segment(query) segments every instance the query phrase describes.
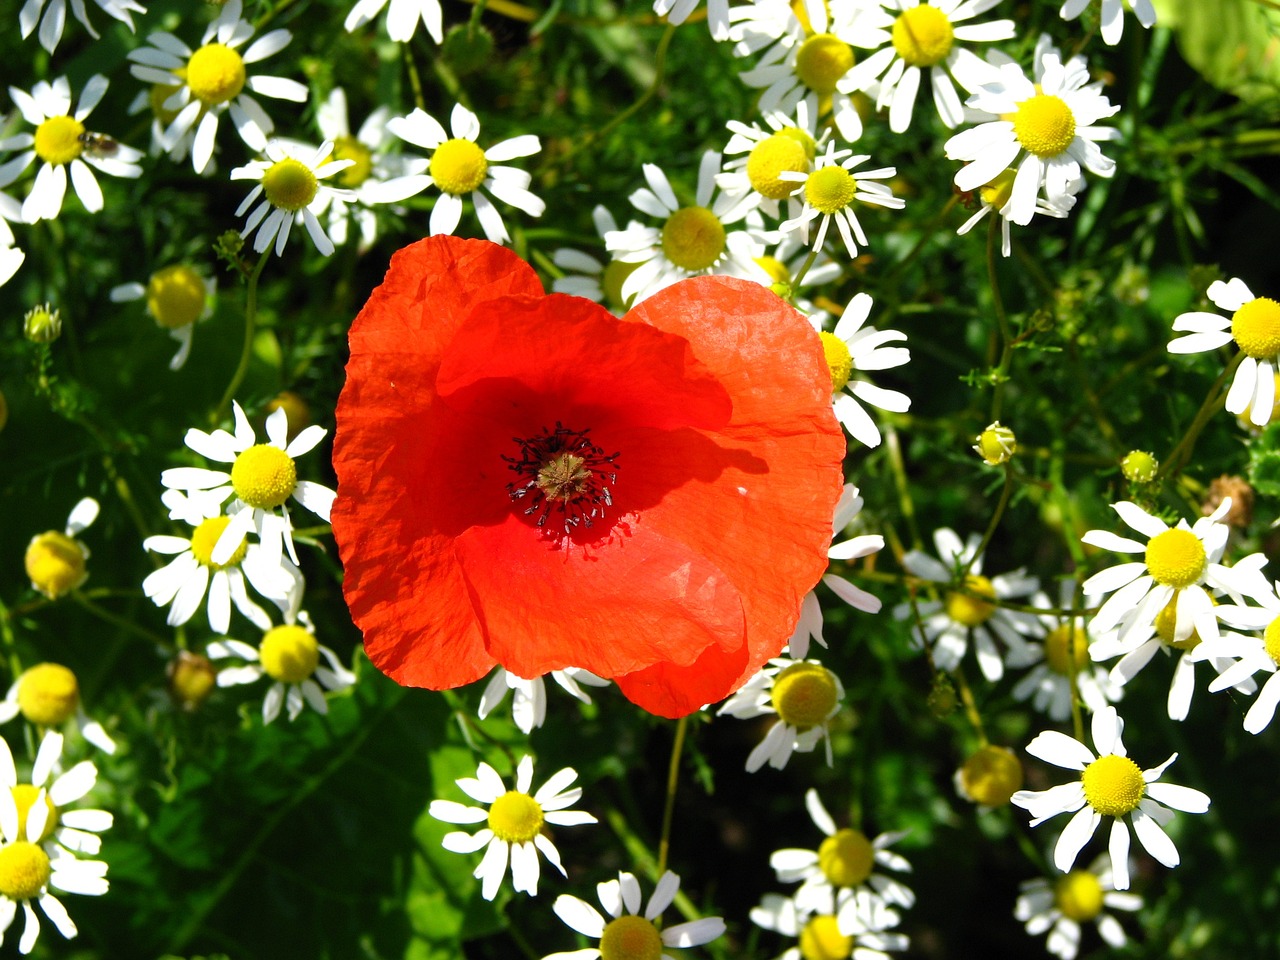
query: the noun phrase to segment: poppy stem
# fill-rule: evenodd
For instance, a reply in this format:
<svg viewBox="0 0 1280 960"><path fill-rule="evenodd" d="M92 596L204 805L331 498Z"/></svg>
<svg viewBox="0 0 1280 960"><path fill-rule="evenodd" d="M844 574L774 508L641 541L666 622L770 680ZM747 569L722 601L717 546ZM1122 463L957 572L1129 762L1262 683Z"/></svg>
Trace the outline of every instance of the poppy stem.
<svg viewBox="0 0 1280 960"><path fill-rule="evenodd" d="M677 723L668 773L666 795L658 853L656 874L659 879L666 872L670 843L670 832L673 818L675 797L681 757L688 724L688 716L680 718Z"/></svg>
<svg viewBox="0 0 1280 960"><path fill-rule="evenodd" d="M215 423L219 422L229 407L244 379L248 370L256 328L257 296L258 282L272 249L269 245L263 252L247 282L245 313L245 332L241 355L235 371L214 413L213 419Z"/></svg>

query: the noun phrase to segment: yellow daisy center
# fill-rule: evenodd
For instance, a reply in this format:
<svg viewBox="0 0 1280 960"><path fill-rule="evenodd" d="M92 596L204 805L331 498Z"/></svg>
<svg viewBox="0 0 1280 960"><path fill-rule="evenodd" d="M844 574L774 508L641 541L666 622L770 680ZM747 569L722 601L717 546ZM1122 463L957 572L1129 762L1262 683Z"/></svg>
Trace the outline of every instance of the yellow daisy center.
<svg viewBox="0 0 1280 960"><path fill-rule="evenodd" d="M85 131L84 125L70 116L58 116L47 119L38 125L34 134L34 150L39 158L52 165L60 165L68 163L81 155L84 145L79 138Z"/></svg>
<svg viewBox="0 0 1280 960"><path fill-rule="evenodd" d="M790 273L785 265L779 260L772 256L767 255L754 258L754 262L764 270L775 284L786 284L790 282Z"/></svg>
<svg viewBox="0 0 1280 960"><path fill-rule="evenodd" d="M26 572L36 589L53 600L80 585L86 577L86 558L83 548L73 539L58 531L49 531L34 538L28 546L24 559Z"/></svg>
<svg viewBox="0 0 1280 960"><path fill-rule="evenodd" d="M308 678L314 673L319 662L319 652L317 640L310 632L300 626L287 624L272 628L264 635L259 652L260 661L265 672L274 679L289 684L296 684Z"/></svg>
<svg viewBox="0 0 1280 960"><path fill-rule="evenodd" d="M532 841L541 831L544 821L543 811L539 803L531 796L525 793L513 790L507 792L492 802L488 815L488 826L499 839L512 843L523 843Z"/></svg>
<svg viewBox="0 0 1280 960"><path fill-rule="evenodd" d="M430 160L429 173L439 188L448 194L459 195L473 192L482 184L487 173L488 162L480 148L470 140L455 138L447 141L435 149Z"/></svg>
<svg viewBox="0 0 1280 960"><path fill-rule="evenodd" d="M1064 676L1070 676L1080 671L1089 661L1087 633L1083 627L1064 623L1051 630L1044 642L1045 660L1052 671Z"/></svg>
<svg viewBox="0 0 1280 960"><path fill-rule="evenodd" d="M801 182L778 179L781 172L804 172L808 170L811 158L800 141L782 133L776 133L759 142L750 152L746 166L746 172L753 189L768 199L778 200L789 196L800 188Z"/></svg>
<svg viewBox="0 0 1280 960"><path fill-rule="evenodd" d="M874 850L870 841L861 832L846 828L823 840L818 851L818 864L825 877L836 887L855 887L865 882L871 874L874 862Z"/></svg>
<svg viewBox="0 0 1280 960"><path fill-rule="evenodd" d="M238 455L231 471L231 481L236 493L242 501L252 507L264 509L273 509L285 503L294 492L297 484L297 474L295 462L280 448L267 444L256 444Z"/></svg>
<svg viewBox="0 0 1280 960"><path fill-rule="evenodd" d="M1076 134L1075 118L1068 104L1057 96L1039 93L1020 103L1013 117L1014 133L1020 144L1031 153L1042 158L1051 158L1062 154L1073 141Z"/></svg>
<svg viewBox="0 0 1280 960"><path fill-rule="evenodd" d="M1132 450L1121 460L1121 470L1126 479L1131 483L1149 483L1155 478L1158 468L1158 462L1152 454L1139 450Z"/></svg>
<svg viewBox="0 0 1280 960"><path fill-rule="evenodd" d="M606 304L616 308L629 309L634 296L624 299L622 293L622 288L627 279L640 265L639 263L628 263L615 260L606 265L601 280L601 290Z"/></svg>
<svg viewBox="0 0 1280 960"><path fill-rule="evenodd" d="M237 96L245 86L246 76L244 61L238 53L223 44L214 42L201 47L192 54L185 69L186 84L196 98L207 106L215 106L229 101Z"/></svg>
<svg viewBox="0 0 1280 960"><path fill-rule="evenodd" d="M278 208L293 212L306 208L314 200L318 190L318 183L314 173L305 163L293 158L288 158L276 162L263 173L262 182L265 196L272 205Z"/></svg>
<svg viewBox="0 0 1280 960"><path fill-rule="evenodd" d="M10 789L18 812L18 837L26 838L28 815L40 794L40 788L30 784L16 784ZM58 810L49 799L46 792L44 800L48 813L45 827L38 840L42 841L52 835L58 824Z"/></svg>
<svg viewBox="0 0 1280 960"><path fill-rule="evenodd" d="M1197 646L1201 641L1197 631L1193 629L1191 633L1186 639L1179 641L1174 639L1176 623L1176 596L1155 616L1154 625L1158 638L1169 646L1182 650L1190 650Z"/></svg>
<svg viewBox="0 0 1280 960"><path fill-rule="evenodd" d="M857 181L843 166L826 166L810 174L805 183L805 197L808 203L822 214L831 215L847 207L853 200L857 190Z"/></svg>
<svg viewBox="0 0 1280 960"><path fill-rule="evenodd" d="M663 946L660 934L652 922L639 915L625 915L610 921L605 927L598 947L603 960L659 960L663 952Z"/></svg>
<svg viewBox="0 0 1280 960"><path fill-rule="evenodd" d="M840 933L836 917L828 915L819 915L810 919L801 931L799 941L800 952L804 960L844 960L851 955L854 944L854 938Z"/></svg>
<svg viewBox="0 0 1280 960"><path fill-rule="evenodd" d="M1145 554L1145 561L1149 572L1157 583L1181 589L1198 582L1207 567L1207 556L1202 542L1191 530L1175 528L1162 532L1149 540Z"/></svg>
<svg viewBox="0 0 1280 960"><path fill-rule="evenodd" d="M796 75L807 87L820 95L830 95L835 92L838 83L854 65L855 59L852 48L842 40L828 33L810 35L801 45L797 53L794 70Z"/></svg>
<svg viewBox="0 0 1280 960"><path fill-rule="evenodd" d="M334 142L333 161L352 160L353 165L340 172L336 177L343 188L356 188L365 182L372 173L373 163L372 151L355 137L346 136L337 138Z"/></svg>
<svg viewBox="0 0 1280 960"><path fill-rule="evenodd" d="M1137 807L1145 792L1145 783L1142 772L1135 762L1127 757L1112 754L1103 756L1092 762L1083 770L1082 779L1086 801L1100 814L1108 816L1123 816Z"/></svg>
<svg viewBox="0 0 1280 960"><path fill-rule="evenodd" d="M996 807L1008 803L1013 794L1022 787L1023 781L1022 767L1015 754L1007 748L987 744L974 752L965 762L960 771L961 783L967 795L983 806Z"/></svg>
<svg viewBox="0 0 1280 960"><path fill-rule="evenodd" d="M43 727L59 727L74 716L79 704L78 682L73 672L64 666L52 663L41 663L22 673L17 694L20 713L32 724Z"/></svg>
<svg viewBox="0 0 1280 960"><path fill-rule="evenodd" d="M24 840L19 840L0 848L0 895L13 901L26 901L37 897L46 887L51 877L52 870L48 855L37 845Z"/></svg>
<svg viewBox="0 0 1280 960"><path fill-rule="evenodd" d="M979 188L979 197L983 203L998 210L1004 207L1010 199L1016 171L1007 168L985 185Z"/></svg>
<svg viewBox="0 0 1280 960"><path fill-rule="evenodd" d="M772 689L772 703L781 720L785 723L801 731L823 724L835 710L839 694L834 675L819 663L799 662L786 667L775 678Z"/></svg>
<svg viewBox="0 0 1280 960"><path fill-rule="evenodd" d="M897 17L892 28L892 43L899 56L909 65L917 67L931 67L945 59L951 50L954 39L954 30L948 17L937 8L923 4L907 10Z"/></svg>
<svg viewBox="0 0 1280 960"><path fill-rule="evenodd" d="M662 229L661 242L664 255L674 265L688 271L699 271L711 268L719 259L726 248L726 232L722 223L711 210L700 206L691 206L679 209L669 217Z"/></svg>
<svg viewBox="0 0 1280 960"><path fill-rule="evenodd" d="M843 341L831 333L823 331L819 333L824 355L831 377L831 387L833 392L839 391L849 382L852 372L852 357L848 345Z"/></svg>
<svg viewBox="0 0 1280 960"><path fill-rule="evenodd" d="M967 627L976 627L986 622L996 612L996 595L994 586L988 578L973 573L965 577L964 592L957 590L946 593L945 610L948 617Z"/></svg>
<svg viewBox="0 0 1280 960"><path fill-rule="evenodd" d="M1251 300L1234 313L1231 328L1234 339L1245 354L1256 359L1268 359L1280 354L1280 303L1272 299L1263 297Z"/></svg>
<svg viewBox="0 0 1280 960"><path fill-rule="evenodd" d="M1057 907L1067 919L1080 923L1094 919L1101 912L1103 905L1103 890L1100 882L1094 874L1086 870L1071 870L1054 884L1054 894Z"/></svg>
<svg viewBox="0 0 1280 960"><path fill-rule="evenodd" d="M242 538L240 543L225 563L218 564L212 561L212 553L219 539L232 519L228 516L219 516L203 520L194 530L191 537L191 552L199 563L216 571L234 566L244 559L248 548L247 538Z"/></svg>
<svg viewBox="0 0 1280 960"><path fill-rule="evenodd" d="M177 329L194 323L206 308L207 290L204 280L193 268L185 265L175 265L160 270L151 276L146 291L146 302L148 310L157 323L167 329Z"/></svg>

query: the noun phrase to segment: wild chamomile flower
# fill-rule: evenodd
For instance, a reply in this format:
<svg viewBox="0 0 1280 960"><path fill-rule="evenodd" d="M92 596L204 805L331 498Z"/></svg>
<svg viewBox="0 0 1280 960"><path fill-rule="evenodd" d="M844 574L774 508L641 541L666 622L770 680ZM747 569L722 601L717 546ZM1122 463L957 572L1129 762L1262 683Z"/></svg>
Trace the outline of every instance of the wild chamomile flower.
<svg viewBox="0 0 1280 960"><path fill-rule="evenodd" d="M148 313L159 327L165 330L180 346L170 362L171 371L181 369L189 356L195 324L212 316L216 295L216 280L204 275L190 264L174 264L157 271L151 275L146 285L133 282L114 287L110 292L110 301L119 303L144 300Z"/></svg>
<svg viewBox="0 0 1280 960"><path fill-rule="evenodd" d="M964 191L976 190L992 182L1008 167L1016 170L1007 206L1010 221L1025 226L1037 212L1037 197L1042 189L1049 205L1062 205L1064 197L1077 193L1082 185L1082 167L1099 176L1111 177L1115 162L1103 155L1096 141L1117 138L1115 128L1095 126L1100 121L1117 113L1120 106L1111 104L1101 92L1102 82L1089 83L1090 75L1083 56L1072 57L1066 64L1047 36L1042 36L1035 51L1033 83L1016 63L1003 64L998 79L984 84L965 103L988 121L954 135L943 145L947 158L968 163L954 177L955 186Z"/></svg>
<svg viewBox="0 0 1280 960"><path fill-rule="evenodd" d="M525 755L517 765L515 789L507 790L497 772L487 763L479 763L476 777L456 781L464 793L488 807L484 809L447 800L433 800L429 809L430 816L448 823L469 824L485 822L486 826L474 834L458 831L447 834L443 841L444 848L456 853L471 853L487 847L485 854L473 875L482 881L482 896L493 901L507 869L509 855L514 890L536 895L539 872L538 850L562 875L566 875L555 846L543 832L544 825L568 826L598 822L594 816L585 812L565 809L581 798L582 787L568 788L578 775L571 767L556 772L535 794L529 794L533 773L532 757Z"/></svg>
<svg viewBox="0 0 1280 960"><path fill-rule="evenodd" d="M1011 215L1014 207L1010 204L1016 170L1006 169L998 174L988 183L973 192L980 208L957 229L957 235L965 235L985 217L994 212L1000 217L1001 252L1004 257L1011 256ZM1051 201L1037 195L1033 213L1050 216L1060 219L1066 218L1076 203L1076 195L1070 192Z"/></svg>
<svg viewBox="0 0 1280 960"><path fill-rule="evenodd" d="M7 185L38 159L42 163L21 209L22 219L28 223L57 218L61 211L67 187L68 173L77 196L87 211L95 213L104 209L103 195L91 167L110 176L136 178L143 172L136 162L143 156L140 152L88 130L84 122L100 102L108 87L107 78L94 74L85 84L74 112L70 84L65 77L36 83L29 93L11 86L8 91L24 120L35 128L32 133L20 133L0 140L0 152L19 150L19 155L0 166L0 185Z"/></svg>
<svg viewBox="0 0 1280 960"><path fill-rule="evenodd" d="M1029 936L1038 936L1048 931L1046 950L1063 960L1074 960L1079 950L1082 923L1094 922L1103 941L1114 948L1121 948L1128 942L1123 928L1115 917L1104 911L1108 908L1132 912L1143 908L1142 896L1116 891L1113 874L1103 858L1099 858L1087 869L1077 868L1055 879L1038 878L1021 883L1014 911L1016 919L1024 923Z"/></svg>
<svg viewBox="0 0 1280 960"><path fill-rule="evenodd" d="M995 20L978 24L965 23L995 7L1001 0L878 0L864 4L858 23L862 32L874 31L872 48L876 50L851 70L848 82L858 90L878 89L876 109L889 108L890 129L897 134L909 128L923 70L927 70L935 107L944 126L954 129L965 117L955 82L971 93L981 84L998 78L994 67L956 42L987 42L1011 39L1016 34L1013 20Z"/></svg>
<svg viewBox="0 0 1280 960"><path fill-rule="evenodd" d="M342 664L333 651L316 640L313 623L304 611L294 615L291 610L285 617L286 622L266 630L257 648L236 639L217 640L206 647L206 654L212 660L235 658L246 661L244 666L220 668L217 674L217 686L222 687L252 683L267 675L272 682L263 700L263 723L268 724L277 719L283 704L292 723L308 704L318 713L327 715L328 707L324 691L341 691L355 683L355 675Z"/></svg>
<svg viewBox="0 0 1280 960"><path fill-rule="evenodd" d="M1256 598L1263 606L1225 605L1216 609L1224 622L1240 629L1261 633L1262 636L1227 633L1214 640L1206 641L1187 653L1192 660L1214 659L1220 675L1208 686L1211 693L1234 687L1238 690L1245 681L1256 687L1253 676L1260 673L1266 676L1257 697L1244 716L1245 731L1257 735L1271 723L1280 700L1280 583L1276 583L1274 592Z"/></svg>
<svg viewBox="0 0 1280 960"><path fill-rule="evenodd" d="M455 104L450 119L451 138L437 120L419 108L405 117L391 118L387 128L400 139L432 151L426 173L413 176L414 193L433 185L441 191L432 210L429 226L430 235L454 234L463 212L463 197L470 196L485 236L492 242L503 243L510 239L500 214L484 191L534 217L541 216L546 204L529 191L531 174L513 167L499 165L504 161L533 155L542 149L537 135L526 134L504 140L483 151L476 143L481 128L478 117L461 104Z"/></svg>
<svg viewBox="0 0 1280 960"><path fill-rule="evenodd" d="M729 38L730 25L729 6L728 0L707 0L707 21L712 38L717 41L723 41ZM701 0L654 0L653 11L659 17L666 16L671 25L682 25L698 6Z"/></svg>
<svg viewBox="0 0 1280 960"><path fill-rule="evenodd" d="M1268 297L1255 297L1242 279L1234 278L1226 282L1216 281L1208 287L1207 296L1219 308L1232 314L1230 318L1202 311L1183 313L1174 320L1173 330L1190 332L1170 342L1168 348L1171 353L1188 354L1214 351L1234 340L1243 355L1235 374L1224 405L1228 412L1241 416L1247 409L1250 422L1260 427L1270 423L1276 395L1275 382L1280 363L1280 303Z"/></svg>
<svg viewBox="0 0 1280 960"><path fill-rule="evenodd" d="M774 658L721 705L716 715L728 714L739 719L750 719L776 713L778 720L749 755L744 768L750 773L759 770L766 762L775 769L784 769L793 752L812 752L820 742L825 742L828 766L833 762L828 727L829 721L838 712L845 690L836 675L816 661Z"/></svg>
<svg viewBox="0 0 1280 960"><path fill-rule="evenodd" d="M95 499L86 497L77 502L69 515L63 533L51 530L33 537L25 552L24 563L27 575L33 588L48 598L53 600L81 586L88 577L86 563L90 555L88 548L77 538L81 532L93 523L99 512L99 504Z"/></svg>
<svg viewBox="0 0 1280 960"><path fill-rule="evenodd" d="M859 401L891 412L906 412L910 407L910 398L900 392L879 387L853 374L888 369L906 364L910 359L909 350L903 347L889 347L884 344L907 339L905 334L895 330L876 331L873 327L863 327L874 301L869 294L859 293L852 298L831 332L818 330L831 376L834 408L837 418L854 439L869 447L879 446L882 438L879 429Z"/></svg>
<svg viewBox="0 0 1280 960"><path fill-rule="evenodd" d="M634 300L624 300L621 286L638 265L614 260L603 262L590 254L570 248L558 248L553 252L552 262L566 274L553 280L553 292L583 297L604 305L620 316L630 308ZM597 205L592 212L592 218L596 231L602 242L607 234L618 230L617 221L603 205Z"/></svg>
<svg viewBox="0 0 1280 960"><path fill-rule="evenodd" d="M843 923L830 912L811 913L800 906L795 900L775 894L766 894L759 905L750 911L750 918L756 925L797 939L797 944L785 950L776 960L891 960L887 951L903 951L910 944L906 935L888 931L899 922L896 912L873 900L850 900L854 907L848 911Z"/></svg>
<svg viewBox="0 0 1280 960"><path fill-rule="evenodd" d="M388 35L394 42L405 43L411 40L420 21L431 37L437 44L443 43L443 16L440 0L391 0L385 23ZM387 5L388 0L357 0L344 22L344 30L352 32L377 17Z"/></svg>
<svg viewBox="0 0 1280 960"><path fill-rule="evenodd" d="M1100 14L1101 34L1105 43L1109 45L1116 45L1122 37L1123 29L1123 8L1127 3L1142 27L1149 29L1155 25L1157 17L1152 0L1101 0ZM1080 16L1094 0L1065 0L1058 14L1065 20L1070 21Z"/></svg>
<svg viewBox="0 0 1280 960"><path fill-rule="evenodd" d="M794 217L800 212L800 200L794 197L801 188L797 182L778 179L781 171L806 174L810 172L818 150L825 142L828 132L818 130L819 105L817 95L810 94L798 102L792 113L774 111L766 113L763 118L766 129L758 122L747 124L732 119L727 125L733 133L725 148L725 155L736 158L725 163L723 171L716 176L716 184L727 193L737 195L754 191L759 196L758 207L764 213L773 218L780 217L780 204L786 200L787 216Z"/></svg>
<svg viewBox="0 0 1280 960"><path fill-rule="evenodd" d="M527 734L544 723L546 712L546 685L543 677L527 679L516 676L499 666L485 687L478 710L480 720L485 719L505 697L508 690L512 691L512 714L517 727ZM584 703L592 703L591 698L578 684L599 687L608 686L610 682L584 669L573 667L550 672L549 676L567 693Z"/></svg>
<svg viewBox="0 0 1280 960"><path fill-rule="evenodd" d="M1100 635L1084 616L1062 616L1045 613L1039 616L1045 632L1041 643L1028 643L1033 656L1032 666L1013 688L1014 697L1019 701L1031 700L1033 708L1060 723L1070 717L1073 692L1092 714L1121 699L1123 686L1110 678L1107 670L1091 660L1091 640L1103 644L1109 635ZM1070 609L1075 585L1068 580L1061 587L1059 608ZM1032 599L1033 606L1049 607L1049 599L1041 594ZM1084 597L1084 606L1094 606L1093 598Z"/></svg>
<svg viewBox="0 0 1280 960"><path fill-rule="evenodd" d="M809 240L809 227L814 220L820 221L812 249L821 249L826 239L830 223L834 220L851 258L857 257L858 244L867 246L868 242L853 207L855 201L893 209L902 209L905 205L903 200L894 196L887 185L875 181L896 177L896 168L888 167L852 172L860 164L870 159L870 155L851 155L851 150L838 150L830 143L826 152L816 159L813 172L806 174L782 170L777 175L779 180L802 183L804 203L799 214L783 222L778 229L783 233L796 233L807 244Z"/></svg>
<svg viewBox="0 0 1280 960"><path fill-rule="evenodd" d="M253 161L232 171L230 178L260 181L236 210L236 216L243 216L261 195L262 201L249 215L240 236L246 237L258 230L252 249L263 254L275 240L275 255L282 256L293 224L303 224L317 249L324 257L333 254L334 246L316 216L331 204L350 202L355 196L353 191L333 187L319 182L355 165L352 159L324 161L333 153L333 143L328 140L313 150L310 146L274 140L265 145L266 159Z"/></svg>
<svg viewBox="0 0 1280 960"><path fill-rule="evenodd" d="M220 504L234 494L234 503L246 508L230 516L208 558L215 565L229 565L231 556L245 548L245 534L256 529L263 549L272 558L279 556L282 540L293 562L297 561L287 503L290 497L328 523L335 492L319 483L298 479L295 459L317 447L328 431L317 425L308 426L290 441L287 436L287 413L279 408L266 418L267 443L258 443L255 432L237 401L233 401L235 433L220 429L208 433L192 428L183 440L190 449L211 460L231 464L230 472L197 468L174 468L162 472L161 481L166 487L182 491L205 504Z"/></svg>
<svg viewBox="0 0 1280 960"><path fill-rule="evenodd" d="M632 222L624 229L605 233L606 247L617 260L636 267L622 284L622 296L638 302L680 280L698 275L729 275L768 284L768 278L754 260L764 251L763 238L752 228L727 231L726 227L745 219L759 200L753 194L733 195L717 190L716 180L721 168L721 155L714 151L705 151L700 162L694 204L682 206L662 169L653 164L644 164L643 171L648 187L633 192L628 199L639 211L662 222L658 227Z"/></svg>
<svg viewBox="0 0 1280 960"><path fill-rule="evenodd" d="M47 52L53 53L61 39L67 17L67 0L27 0L18 15L22 38L28 38L39 23L38 40ZM133 0L94 0L98 7L111 17L125 24L132 33L134 29L131 13L136 12L146 15L146 8ZM71 11L95 40L99 39L99 35L89 21L85 3L81 0L70 0Z"/></svg>
<svg viewBox="0 0 1280 960"><path fill-rule="evenodd" d="M91 761L83 761L53 777L60 769L64 739L61 733L48 730L41 740L28 783L20 783L12 754L6 741L0 739L0 792L10 791L17 807L20 833L25 830L26 821L38 796L44 794L46 820L38 842L49 856L56 856L60 847L75 853L97 856L102 846L98 834L112 827L114 817L108 811L87 809L66 809L88 794L96 784L97 769Z"/></svg>
<svg viewBox="0 0 1280 960"><path fill-rule="evenodd" d="M190 151L194 171L202 175L210 170L220 117L227 112L243 141L255 152L264 152L275 124L250 93L300 103L307 101L308 87L294 80L248 73L248 67L282 50L292 40L289 30L276 29L258 38L242 53L238 51L253 35L253 25L242 18L243 0L227 0L216 19L206 29L199 48L194 51L172 34L160 32L148 36L150 45L129 51L132 75L146 83L176 88L162 104L166 111L177 111L164 133L163 149L176 159Z"/></svg>
<svg viewBox="0 0 1280 960"><path fill-rule="evenodd" d="M3 842L0 846L0 943L15 918L20 904L24 915L24 929L18 945L20 954L30 954L37 941L41 926L32 905L36 902L65 939L75 938L78 931L60 900L51 892L51 888L62 892L86 895L101 895L107 893L106 862L80 859L56 844L51 851L41 845L51 812L46 792L40 789L23 815L13 790L0 790L0 832Z"/></svg>
<svg viewBox="0 0 1280 960"><path fill-rule="evenodd" d="M823 635L823 614L815 592L811 590L803 599L800 619L788 643L787 654L792 660L802 660L807 657L811 638L825 648L827 644ZM858 587L846 579L832 573L826 573L821 581L848 605L865 612L878 613L881 608L880 599ZM884 548L884 538L879 535L859 535L832 545L828 551L829 559L850 561L871 555ZM833 520L833 536L839 536L861 511L864 502L856 486L846 483L835 508Z"/></svg>
<svg viewBox="0 0 1280 960"><path fill-rule="evenodd" d="M983 556L974 556L981 539L974 533L964 544L950 528L940 528L933 533L938 560L916 549L905 554L902 564L913 577L940 585L945 596L940 600L919 600L898 605L893 612L898 620L918 615L920 623L912 638L916 646L930 645L934 664L940 671L952 671L960 664L972 636L981 672L992 683L1002 678L1006 666L1025 666L1036 658L1026 638L1042 636L1044 628L1036 616L1003 608L998 601L1030 597L1039 589L1039 581L1019 570L989 578L983 575ZM1005 647L1003 655L997 640Z"/></svg>
<svg viewBox="0 0 1280 960"><path fill-rule="evenodd" d="M1011 798L1023 785L1023 772L1021 764L1014 752L1002 746L986 744L973 751L955 773L953 780L957 793L963 798L979 805L980 809L991 810L1010 802Z"/></svg>
<svg viewBox="0 0 1280 960"><path fill-rule="evenodd" d="M660 928L656 922L674 899L679 889L680 879L674 872L666 871L659 880L643 912L640 884L632 873L619 872L618 879L597 884L597 897L610 918L606 920L595 908L581 899L568 895L559 895L553 906L554 911L568 926L587 937L599 940L600 946L548 955L542 960L593 960L598 957L610 960L673 960L664 949L696 946L711 942L725 933L725 923L721 918L709 917Z"/></svg>
<svg viewBox="0 0 1280 960"><path fill-rule="evenodd" d="M60 729L74 721L80 735L88 742L109 754L115 753L116 745L99 722L90 720L83 708L77 679L73 671L60 664L46 662L37 664L25 670L11 686L0 706L0 723L8 722L20 714L29 723L39 728Z"/></svg>
<svg viewBox="0 0 1280 960"><path fill-rule="evenodd" d="M1173 818L1170 809L1203 814L1211 800L1198 790L1158 781L1165 769L1177 758L1176 752L1157 768L1143 770L1128 757L1121 738L1124 723L1110 705L1092 716L1091 732L1097 755L1077 740L1056 731L1041 732L1026 748L1029 754L1050 763L1081 772L1080 780L1041 791L1018 791L1011 801L1031 813L1031 827L1063 813L1075 813L1054 846L1054 864L1065 873L1072 868L1080 851L1096 831L1103 817L1113 817L1109 840L1109 852L1117 890L1126 890L1129 885L1128 860L1131 828L1149 854L1168 868L1179 865L1177 848L1161 828Z"/></svg>

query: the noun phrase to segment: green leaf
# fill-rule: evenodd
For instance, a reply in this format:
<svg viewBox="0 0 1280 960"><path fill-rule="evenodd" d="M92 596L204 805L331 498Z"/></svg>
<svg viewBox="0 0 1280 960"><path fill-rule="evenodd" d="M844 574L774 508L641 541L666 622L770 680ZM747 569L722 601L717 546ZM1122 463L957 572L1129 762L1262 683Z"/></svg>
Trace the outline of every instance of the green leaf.
<svg viewBox="0 0 1280 960"><path fill-rule="evenodd" d="M1249 0L1219 0L1215 2L1200 0L1156 0L1158 23L1176 31L1181 52L1186 61L1213 85L1245 100L1256 100L1275 96L1280 86L1280 11Z"/></svg>

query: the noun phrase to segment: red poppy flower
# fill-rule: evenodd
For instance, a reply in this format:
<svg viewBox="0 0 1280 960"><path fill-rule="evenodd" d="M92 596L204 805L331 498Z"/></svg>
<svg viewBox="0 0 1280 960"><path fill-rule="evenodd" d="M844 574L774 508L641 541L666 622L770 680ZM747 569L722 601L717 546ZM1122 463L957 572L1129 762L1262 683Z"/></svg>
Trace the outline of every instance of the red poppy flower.
<svg viewBox="0 0 1280 960"><path fill-rule="evenodd" d="M338 403L333 457L339 485L331 520L345 570L344 592L372 662L399 683L442 690L475 681L497 664L524 678L575 665L616 681L627 697L653 713L675 718L727 696L784 646L799 616L802 599L826 569L832 511L841 491L845 442L831 409L829 374L819 340L805 320L771 292L755 283L720 277L687 279L646 300L621 320L585 299L544 293L532 269L507 249L490 243L438 235L401 250L351 328L347 381Z"/></svg>

